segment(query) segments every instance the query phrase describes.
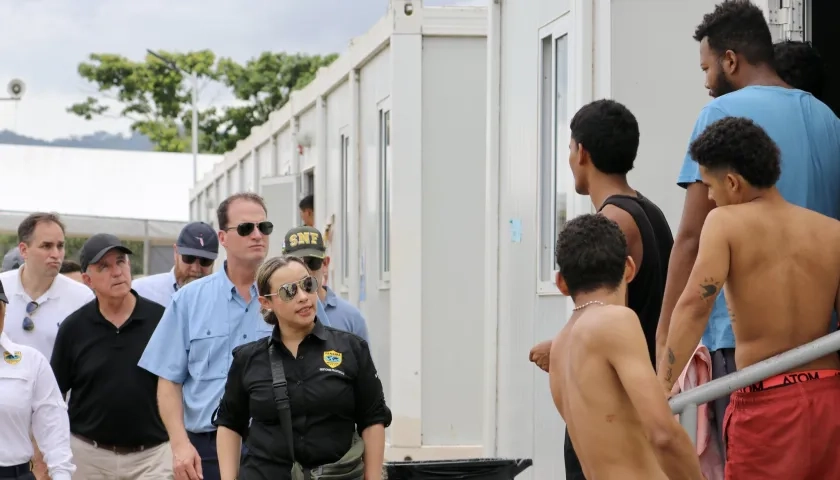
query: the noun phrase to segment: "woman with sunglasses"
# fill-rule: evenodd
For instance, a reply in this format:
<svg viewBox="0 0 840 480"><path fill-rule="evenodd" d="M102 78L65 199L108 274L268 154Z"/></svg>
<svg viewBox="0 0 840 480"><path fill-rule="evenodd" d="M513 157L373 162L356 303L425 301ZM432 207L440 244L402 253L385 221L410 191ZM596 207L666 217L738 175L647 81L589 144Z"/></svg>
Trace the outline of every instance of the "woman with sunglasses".
<svg viewBox="0 0 840 480"><path fill-rule="evenodd" d="M271 258L260 269L257 276L257 286L265 321L275 326L271 337L240 346L235 350L224 393L216 416L218 457L222 480L293 479L292 470L311 470L316 476L319 468L340 461L344 462L363 447L358 466L345 476L335 478L377 480L381 478L384 453L385 427L390 424L391 414L385 403L383 390L371 357L367 342L354 334L323 326L316 317L317 281L301 259L289 256ZM273 380L284 375L286 388L273 388ZM277 403L287 406L285 421ZM280 374L271 359L281 360ZM275 393L288 401L276 403ZM240 457L243 438L246 446L245 454Z"/></svg>
<svg viewBox="0 0 840 480"><path fill-rule="evenodd" d="M6 307L8 300L0 282L0 353L2 357L0 364L0 480L35 480L31 460L34 454L33 444L31 440L33 436L41 450L52 480L70 480L76 467L71 463L70 430L67 409L48 361L39 351L31 347L14 343L3 331Z"/></svg>

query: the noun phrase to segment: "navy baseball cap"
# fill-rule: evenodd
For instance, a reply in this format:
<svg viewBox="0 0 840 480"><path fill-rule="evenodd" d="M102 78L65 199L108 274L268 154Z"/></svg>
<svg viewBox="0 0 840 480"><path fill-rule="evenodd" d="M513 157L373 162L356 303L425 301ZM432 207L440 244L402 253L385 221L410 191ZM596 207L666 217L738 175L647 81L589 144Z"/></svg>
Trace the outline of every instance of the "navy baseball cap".
<svg viewBox="0 0 840 480"><path fill-rule="evenodd" d="M183 255L189 255L212 260L216 259L218 255L219 247L218 235L212 226L203 222L193 222L186 225L181 231L176 243L178 254Z"/></svg>
<svg viewBox="0 0 840 480"><path fill-rule="evenodd" d="M101 260L104 255L113 249L117 249L122 252L130 255L134 253L123 244L116 236L109 234L96 234L89 238L81 248L79 256L82 272L86 271L89 265L94 264Z"/></svg>

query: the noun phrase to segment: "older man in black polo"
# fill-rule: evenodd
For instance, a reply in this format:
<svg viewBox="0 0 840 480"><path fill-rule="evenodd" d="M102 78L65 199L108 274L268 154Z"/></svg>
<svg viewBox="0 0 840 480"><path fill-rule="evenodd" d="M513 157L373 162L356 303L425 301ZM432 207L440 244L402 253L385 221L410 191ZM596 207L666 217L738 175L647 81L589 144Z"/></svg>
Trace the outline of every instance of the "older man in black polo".
<svg viewBox="0 0 840 480"><path fill-rule="evenodd" d="M158 413L156 398L157 377L137 366L139 360L164 311L163 306L139 296L131 288L130 251L114 235L98 234L90 238L81 249L80 258L84 283L92 289L96 298L69 316L59 327L51 362L62 395L72 391L69 403L71 446L77 468L73 480L118 479L164 479L172 477L172 458L167 435Z"/></svg>

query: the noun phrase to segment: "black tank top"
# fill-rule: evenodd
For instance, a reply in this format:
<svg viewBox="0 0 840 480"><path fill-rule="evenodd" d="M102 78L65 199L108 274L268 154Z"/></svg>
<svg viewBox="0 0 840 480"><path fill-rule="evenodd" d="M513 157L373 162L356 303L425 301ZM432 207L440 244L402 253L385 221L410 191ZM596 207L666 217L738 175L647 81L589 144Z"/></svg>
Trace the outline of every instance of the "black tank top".
<svg viewBox="0 0 840 480"><path fill-rule="evenodd" d="M669 260L674 241L671 230L663 213L656 205L637 191L638 198L624 195L615 195L606 199L601 209L608 205L613 205L625 211L631 215L639 229L642 243L642 264L635 277L628 286L628 306L638 315L647 342L651 363L655 365L655 336L663 300Z"/></svg>

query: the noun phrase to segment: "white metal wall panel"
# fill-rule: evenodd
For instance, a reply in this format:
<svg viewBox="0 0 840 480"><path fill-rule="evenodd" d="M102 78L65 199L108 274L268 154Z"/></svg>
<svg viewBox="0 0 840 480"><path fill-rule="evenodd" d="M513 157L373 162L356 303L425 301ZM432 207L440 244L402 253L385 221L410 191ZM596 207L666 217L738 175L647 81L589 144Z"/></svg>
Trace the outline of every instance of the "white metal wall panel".
<svg viewBox="0 0 840 480"><path fill-rule="evenodd" d="M303 146L302 153L300 156L300 170L304 171L315 167L317 155L320 139L317 139L316 132L316 109L313 107L300 114L299 119L299 124L298 143Z"/></svg>
<svg viewBox="0 0 840 480"><path fill-rule="evenodd" d="M268 213L267 217L274 225L274 232L269 238L269 257L282 255L282 249L285 233L296 225L298 215L293 176L283 176L265 178L261 179L260 194L264 199L267 206Z"/></svg>
<svg viewBox="0 0 840 480"><path fill-rule="evenodd" d="M347 289L342 283L340 266L345 253L341 249L342 230L347 227L339 224L342 206L341 147L341 134L349 134L349 124L352 113L349 84L345 82L330 94L326 99L326 142L327 154L326 171L322 173L326 178L324 210L318 213L316 220L320 228L324 228L327 222L332 218L332 240L329 246L329 254L331 258L329 282L330 286L343 296L347 297ZM358 299L349 299L354 305L358 303Z"/></svg>
<svg viewBox="0 0 840 480"><path fill-rule="evenodd" d="M500 198L498 332L498 359L496 436L498 452L500 456L534 458L534 466L516 478L524 480L564 478L562 449L564 425L551 400L547 375L527 361L528 352L535 343L549 338L561 328L565 317L566 301L558 295L537 296L538 274L538 202L539 124L540 46L539 31L570 9L571 1L538 0L535 5L531 2L502 2L501 35L501 89L499 193Z"/></svg>
<svg viewBox="0 0 840 480"><path fill-rule="evenodd" d="M711 12L718 0L697 0L690 2L614 2L612 6L612 83L612 97L626 105L636 115L640 128L640 146L635 166L629 177L631 184L662 208L675 234L680 219L685 191L676 182L694 124L702 108L710 99L704 86L704 75L699 66L699 43L693 39L693 33L705 14ZM655 59L669 58L668 76L656 71L662 66ZM656 36L637 35L639 31L659 31ZM633 52L648 52L641 56Z"/></svg>
<svg viewBox="0 0 840 480"><path fill-rule="evenodd" d="M422 101L422 194L423 204L421 228L423 269L422 276L422 432L424 445L482 445L482 409L475 407L483 403L484 346L477 340L483 331L483 289L475 288L476 280L484 277L484 257L482 249L472 247L479 239L477 232L484 232L485 192L484 176L475 173L483 171L485 162L486 58L486 38L427 37L423 41Z"/></svg>
<svg viewBox="0 0 840 480"><path fill-rule="evenodd" d="M361 142L360 155L361 183L359 244L359 263L364 269L360 275L364 297L359 303L359 307L367 320L371 341L372 354L385 390L386 400L390 402L392 398L391 384L390 351L390 313L389 290L381 289L379 284L378 241L379 204L378 197L378 103L389 97L391 90L390 48L381 52L360 70L360 110L359 114Z"/></svg>

